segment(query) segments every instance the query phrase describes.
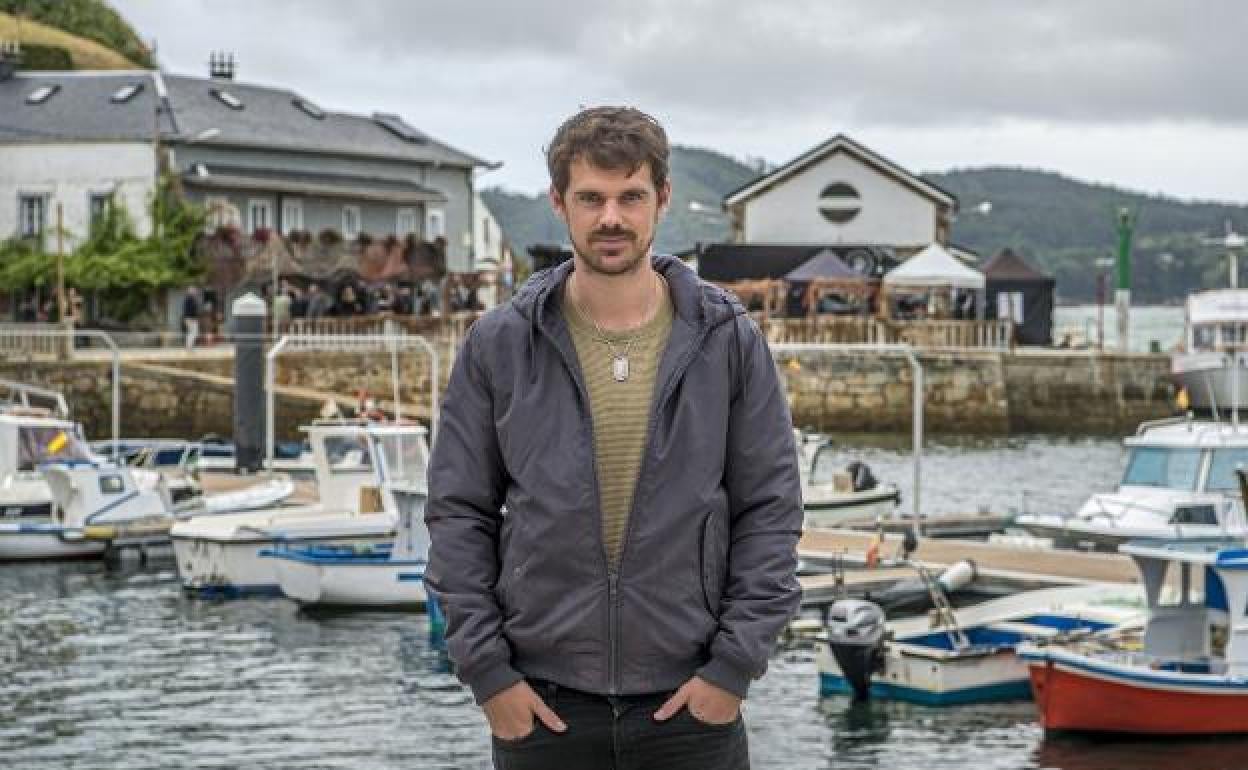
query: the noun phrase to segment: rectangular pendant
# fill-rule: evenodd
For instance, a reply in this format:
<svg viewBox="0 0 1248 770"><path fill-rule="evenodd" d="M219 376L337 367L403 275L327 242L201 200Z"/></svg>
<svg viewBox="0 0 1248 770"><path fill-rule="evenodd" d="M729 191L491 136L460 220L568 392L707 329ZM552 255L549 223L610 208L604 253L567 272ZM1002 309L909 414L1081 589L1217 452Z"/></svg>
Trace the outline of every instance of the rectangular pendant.
<svg viewBox="0 0 1248 770"><path fill-rule="evenodd" d="M623 382L627 380L629 375L629 362L627 357L617 356L613 358L612 364L614 379L618 382Z"/></svg>

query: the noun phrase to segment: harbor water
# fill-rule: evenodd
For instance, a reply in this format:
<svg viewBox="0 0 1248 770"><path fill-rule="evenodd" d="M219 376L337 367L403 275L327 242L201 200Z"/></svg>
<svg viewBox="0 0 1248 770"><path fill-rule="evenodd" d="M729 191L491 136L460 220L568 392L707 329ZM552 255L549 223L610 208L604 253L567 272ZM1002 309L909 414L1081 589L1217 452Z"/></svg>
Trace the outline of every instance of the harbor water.
<svg viewBox="0 0 1248 770"><path fill-rule="evenodd" d="M426 616L406 613L307 614L281 599L202 601L183 596L171 566L130 567L83 562L0 566L0 766L15 768L488 768L489 742L484 719L430 637ZM1248 741L1115 742L1045 738L1029 702L938 709L889 703L854 706L845 698L819 699L813 652L799 648L780 651L745 705L755 768L919 769L964 768L1142 769L1184 767L1203 770L1241 768L1248 764ZM924 509L935 513L1018 508L1073 507L1090 493L1115 486L1125 457L1117 441L1023 436L1011 440L954 442L930 445L923 462ZM864 440L841 437L846 454L866 460L881 479L899 482L909 501L910 459L906 446L861 446Z"/></svg>

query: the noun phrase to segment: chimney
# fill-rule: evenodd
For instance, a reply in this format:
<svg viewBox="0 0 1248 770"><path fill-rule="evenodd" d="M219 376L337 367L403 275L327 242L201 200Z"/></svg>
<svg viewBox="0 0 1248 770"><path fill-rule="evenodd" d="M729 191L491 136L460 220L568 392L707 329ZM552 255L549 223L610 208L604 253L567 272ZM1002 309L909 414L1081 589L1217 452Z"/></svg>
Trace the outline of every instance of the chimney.
<svg viewBox="0 0 1248 770"><path fill-rule="evenodd" d="M231 52L211 52L209 64L210 72L210 77L215 80L233 81L236 69L235 55Z"/></svg>
<svg viewBox="0 0 1248 770"><path fill-rule="evenodd" d="M22 57L21 52L20 43L16 41L0 41L0 83L10 79L17 69Z"/></svg>

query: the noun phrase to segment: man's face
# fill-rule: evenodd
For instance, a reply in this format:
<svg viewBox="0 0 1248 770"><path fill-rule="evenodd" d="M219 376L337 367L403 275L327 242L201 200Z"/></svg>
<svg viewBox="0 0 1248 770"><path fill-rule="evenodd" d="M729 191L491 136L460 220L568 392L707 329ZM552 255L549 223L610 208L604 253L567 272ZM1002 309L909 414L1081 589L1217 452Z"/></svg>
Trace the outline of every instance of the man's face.
<svg viewBox="0 0 1248 770"><path fill-rule="evenodd" d="M636 271L650 251L658 221L665 211L670 197L670 182L656 190L648 162L629 175L625 170L602 170L580 157L571 165L567 189L562 194L552 186L550 197L555 210L568 226L570 236L581 266L602 275L620 275Z"/></svg>

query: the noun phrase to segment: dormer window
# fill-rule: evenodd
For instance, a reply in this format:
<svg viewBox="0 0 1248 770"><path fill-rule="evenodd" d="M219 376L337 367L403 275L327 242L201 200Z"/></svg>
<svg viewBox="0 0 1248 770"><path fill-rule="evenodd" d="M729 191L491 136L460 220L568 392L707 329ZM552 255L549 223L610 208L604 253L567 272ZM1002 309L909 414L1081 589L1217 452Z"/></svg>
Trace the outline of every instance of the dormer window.
<svg viewBox="0 0 1248 770"><path fill-rule="evenodd" d="M241 110L245 107L240 99L227 91L220 89L211 89L211 94L221 103L234 110Z"/></svg>
<svg viewBox="0 0 1248 770"><path fill-rule="evenodd" d="M320 120L324 119L325 115L324 111L310 102L301 98L297 98L292 101L295 106L309 116L315 119Z"/></svg>
<svg viewBox="0 0 1248 770"><path fill-rule="evenodd" d="M44 104L48 99L60 90L61 86L57 84L42 85L28 94L25 100L27 104L34 105Z"/></svg>
<svg viewBox="0 0 1248 770"><path fill-rule="evenodd" d="M142 91L144 87L142 83L134 83L123 86L113 93L109 100L113 103L124 103L129 101L137 94Z"/></svg>

